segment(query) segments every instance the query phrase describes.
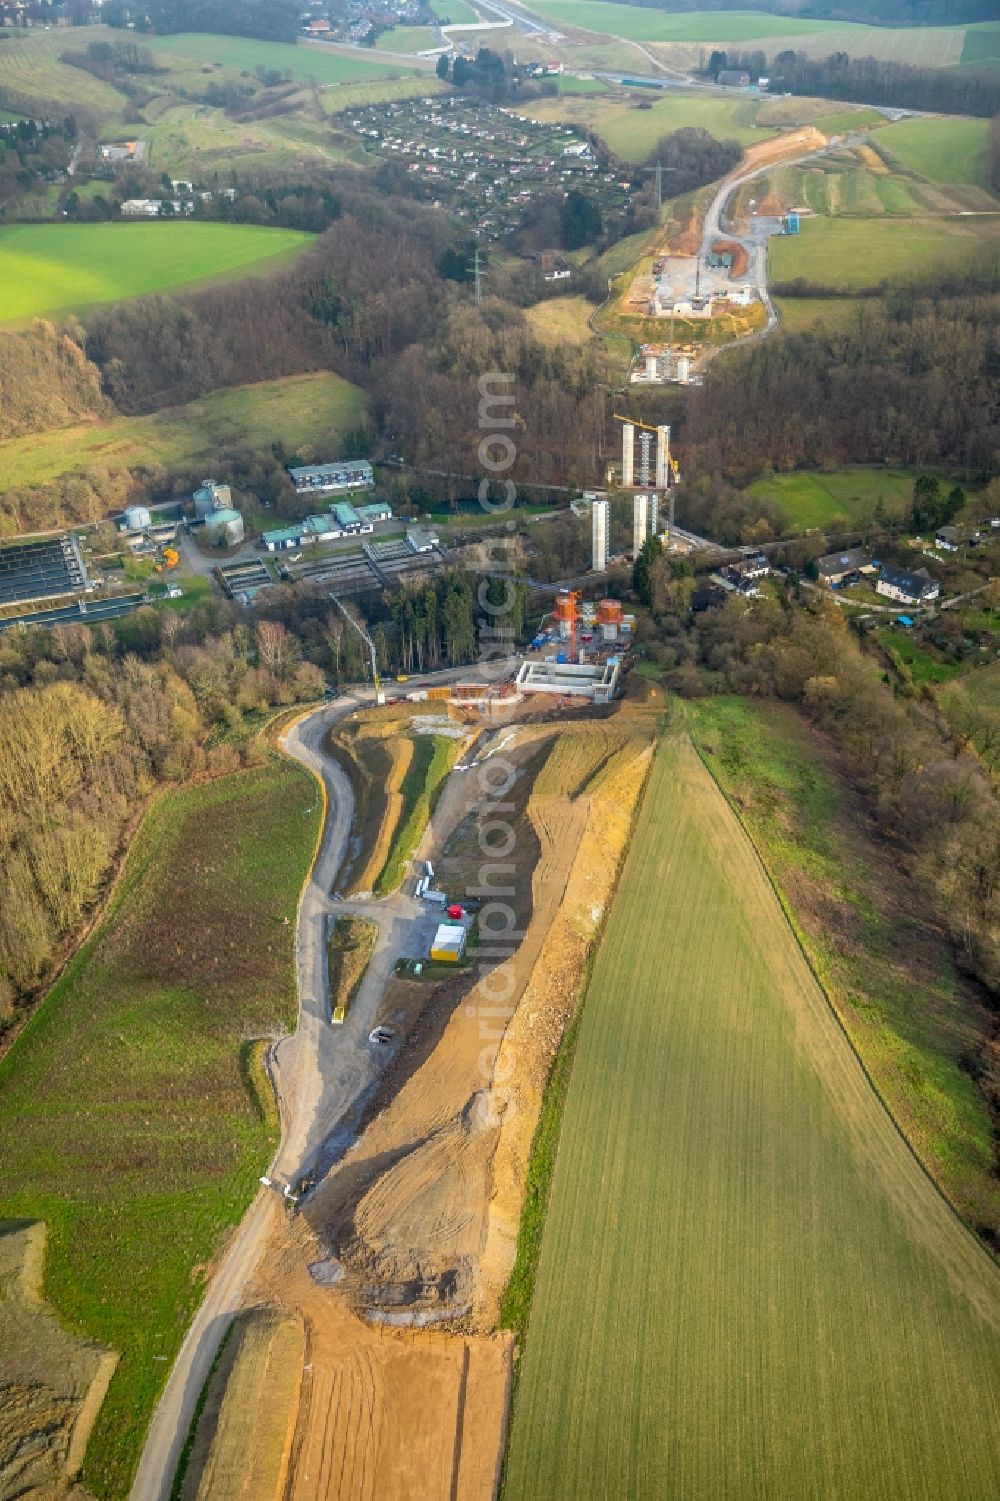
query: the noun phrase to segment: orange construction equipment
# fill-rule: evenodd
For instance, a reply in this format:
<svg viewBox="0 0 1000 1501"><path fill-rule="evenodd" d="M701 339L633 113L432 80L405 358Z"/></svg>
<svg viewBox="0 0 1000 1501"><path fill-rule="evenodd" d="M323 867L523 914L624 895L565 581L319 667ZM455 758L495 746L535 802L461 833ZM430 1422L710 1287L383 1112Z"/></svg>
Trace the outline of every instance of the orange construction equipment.
<svg viewBox="0 0 1000 1501"><path fill-rule="evenodd" d="M620 601L613 599L604 599L599 602L597 610L597 620L599 625L610 624L621 624L623 617L623 608Z"/></svg>
<svg viewBox="0 0 1000 1501"><path fill-rule="evenodd" d="M578 618L578 607L581 595L578 591L562 590L557 596L555 606L555 617L559 627L559 634L561 639L569 642L569 660L576 660L576 634Z"/></svg>
<svg viewBox="0 0 1000 1501"><path fill-rule="evenodd" d="M164 549L163 557L165 565L169 569L176 567L180 560L179 552L175 549L169 546Z"/></svg>

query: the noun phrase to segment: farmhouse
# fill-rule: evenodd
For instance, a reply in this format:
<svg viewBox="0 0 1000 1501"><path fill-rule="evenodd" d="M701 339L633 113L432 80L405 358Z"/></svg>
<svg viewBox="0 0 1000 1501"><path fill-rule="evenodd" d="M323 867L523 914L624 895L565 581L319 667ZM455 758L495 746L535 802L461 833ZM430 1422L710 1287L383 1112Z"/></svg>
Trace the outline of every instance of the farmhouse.
<svg viewBox="0 0 1000 1501"><path fill-rule="evenodd" d="M844 552L827 555L818 558L816 564L818 582L834 587L841 585L844 580L855 576L875 573L877 569L873 561L863 548L854 548Z"/></svg>
<svg viewBox="0 0 1000 1501"><path fill-rule="evenodd" d="M940 593L940 585L932 579L925 568L913 572L899 568L890 564L884 564L876 586L876 593L906 604L918 604L927 603L937 598Z"/></svg>
<svg viewBox="0 0 1000 1501"><path fill-rule="evenodd" d="M306 494L319 492L324 493L370 488L375 482L371 464L366 461L350 460L312 466L290 467L288 473L297 492Z"/></svg>

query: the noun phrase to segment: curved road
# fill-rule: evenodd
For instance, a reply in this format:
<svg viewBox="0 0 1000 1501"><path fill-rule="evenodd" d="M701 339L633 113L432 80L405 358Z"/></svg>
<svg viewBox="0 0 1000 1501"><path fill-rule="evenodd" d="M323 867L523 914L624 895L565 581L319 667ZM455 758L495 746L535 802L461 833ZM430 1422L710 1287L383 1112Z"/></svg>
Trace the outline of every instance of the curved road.
<svg viewBox="0 0 1000 1501"><path fill-rule="evenodd" d="M333 725L354 710L374 702L371 691L343 697L308 714L289 729L281 742L285 750L322 779L329 807L317 855L300 899L295 938L299 1015L297 1031L274 1048L272 1064L282 1123L282 1139L268 1175L277 1181L279 1191L262 1188L232 1236L184 1340L154 1413L130 1495L130 1501L166 1501L199 1396L221 1343L266 1246L276 1217L284 1213L279 1190L314 1168L322 1172L350 1143L353 1125L378 1075L394 1055L395 1048L374 1048L367 1039L395 960L436 923L437 914L400 891L384 901L342 903L330 895L350 834L354 803L349 781L339 765L324 754L322 744ZM329 919L341 912L361 912L379 922L379 937L364 980L344 1025L333 1028L329 1021L326 945ZM513 658L484 667L466 667L420 676L436 683L494 679L510 672Z"/></svg>

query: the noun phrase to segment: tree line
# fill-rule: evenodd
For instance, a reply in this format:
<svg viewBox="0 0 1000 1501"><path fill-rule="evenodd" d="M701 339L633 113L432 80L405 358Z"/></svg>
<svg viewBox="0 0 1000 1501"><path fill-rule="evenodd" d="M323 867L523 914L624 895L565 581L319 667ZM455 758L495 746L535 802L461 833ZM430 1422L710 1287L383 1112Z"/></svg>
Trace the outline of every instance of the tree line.
<svg viewBox="0 0 1000 1501"><path fill-rule="evenodd" d="M768 76L771 91L875 105L989 117L1000 111L1000 71L989 67L929 68L871 57L853 57L840 50L821 60L793 50L783 50L770 58L761 50L747 52L712 53L712 61L722 58L721 66L748 71L753 77Z"/></svg>
<svg viewBox="0 0 1000 1501"><path fill-rule="evenodd" d="M188 32L202 32L245 36L280 42L295 42L298 35L301 6L290 0L152 0L138 10L129 5L110 3L102 7L101 18L104 24L114 27L161 34Z"/></svg>
<svg viewBox="0 0 1000 1501"><path fill-rule="evenodd" d="M828 0L815 0L801 5L795 0L748 0L739 7L752 12L829 20L845 20L892 27L950 26L996 18L995 0ZM624 3L671 13L691 11L690 0L611 0L611 3ZM705 11L732 11L734 0L699 0L698 9Z"/></svg>

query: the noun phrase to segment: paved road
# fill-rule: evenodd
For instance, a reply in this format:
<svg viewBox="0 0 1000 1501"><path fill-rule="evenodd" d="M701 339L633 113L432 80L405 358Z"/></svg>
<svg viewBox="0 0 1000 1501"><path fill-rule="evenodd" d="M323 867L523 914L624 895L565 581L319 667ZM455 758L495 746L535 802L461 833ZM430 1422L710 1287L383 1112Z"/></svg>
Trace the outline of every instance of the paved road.
<svg viewBox="0 0 1000 1501"><path fill-rule="evenodd" d="M347 847L353 813L353 798L347 776L321 749L327 733L338 720L373 699L370 690L343 697L316 710L288 730L283 742L287 751L321 777L327 792L328 812L317 857L300 902L296 931L296 960L300 1010L297 1031L274 1049L273 1068L282 1122L282 1139L268 1175L282 1185L334 1160L352 1140L354 1124L378 1075L396 1051L369 1044L367 1039L395 959L423 940L437 916L402 892L380 902L338 902L330 894ZM277 1191L262 1188L234 1234L191 1325L155 1411L130 1496L130 1501L166 1501L196 1404L221 1342L267 1243L275 1216L284 1212ZM365 978L343 1027L329 1024L326 945L328 924L337 913L362 911L379 923L379 938ZM512 658L495 666L465 667L422 676L421 681L488 680L514 665Z"/></svg>

